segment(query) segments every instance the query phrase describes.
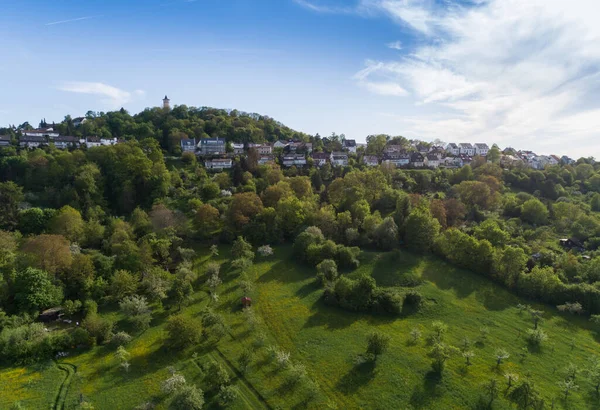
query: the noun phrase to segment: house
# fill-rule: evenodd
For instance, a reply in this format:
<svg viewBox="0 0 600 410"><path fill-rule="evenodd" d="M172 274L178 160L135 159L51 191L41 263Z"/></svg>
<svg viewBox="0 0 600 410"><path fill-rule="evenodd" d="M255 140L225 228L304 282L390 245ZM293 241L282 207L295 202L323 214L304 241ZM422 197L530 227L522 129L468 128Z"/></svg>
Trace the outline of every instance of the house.
<svg viewBox="0 0 600 410"><path fill-rule="evenodd" d="M111 138L101 138L100 141L101 145L106 146L112 145L116 145L117 143L117 138L115 137Z"/></svg>
<svg viewBox="0 0 600 410"><path fill-rule="evenodd" d="M37 148L41 146L46 144L47 140L46 141L46 137L40 136L22 136L19 140L19 146L23 148Z"/></svg>
<svg viewBox="0 0 600 410"><path fill-rule="evenodd" d="M461 159L463 166L471 164L472 160L473 161L472 157L465 154L463 154L459 155L460 160Z"/></svg>
<svg viewBox="0 0 600 410"><path fill-rule="evenodd" d="M87 148L98 147L99 147L102 145L101 140L99 137L86 137L85 140L85 144Z"/></svg>
<svg viewBox="0 0 600 410"><path fill-rule="evenodd" d="M232 143L233 153L236 154L243 154L244 152L244 144L240 143Z"/></svg>
<svg viewBox="0 0 600 410"><path fill-rule="evenodd" d="M274 157L271 155L261 155L258 160L258 165L265 165L270 163L274 163Z"/></svg>
<svg viewBox="0 0 600 410"><path fill-rule="evenodd" d="M576 238L572 237L570 238L564 238L559 240L559 243L563 248L568 249L573 249L582 252L585 250L583 243Z"/></svg>
<svg viewBox="0 0 600 410"><path fill-rule="evenodd" d="M312 143L298 142L291 142L285 147L285 151L288 153L293 153L297 152L308 153L310 154L312 151Z"/></svg>
<svg viewBox="0 0 600 410"><path fill-rule="evenodd" d="M273 150L272 146L268 144L249 144L249 148L255 149L260 155L268 155L272 154Z"/></svg>
<svg viewBox="0 0 600 410"><path fill-rule="evenodd" d="M425 157L424 161L425 165L431 168L438 168L440 164L440 158L437 156L433 154L427 154Z"/></svg>
<svg viewBox="0 0 600 410"><path fill-rule="evenodd" d="M463 166L463 162L462 158L458 156L454 157L449 156L444 158L444 159L440 161L440 165L443 164L448 168L459 168Z"/></svg>
<svg viewBox="0 0 600 410"><path fill-rule="evenodd" d="M77 118L73 118L72 121L73 126L77 127L86 122L88 120L84 117L75 117Z"/></svg>
<svg viewBox="0 0 600 410"><path fill-rule="evenodd" d="M548 158L548 164L551 165L557 165L560 163L560 159L558 156L554 155L550 155Z"/></svg>
<svg viewBox="0 0 600 410"><path fill-rule="evenodd" d="M344 152L332 152L330 156L330 160L332 165L335 166L347 166L348 164L348 154Z"/></svg>
<svg viewBox="0 0 600 410"><path fill-rule="evenodd" d="M513 166L523 162L524 161L520 158L516 156L512 155L502 155L500 159L500 164L503 166Z"/></svg>
<svg viewBox="0 0 600 410"><path fill-rule="evenodd" d="M403 149L401 145L387 145L384 149L384 154L398 153L403 151Z"/></svg>
<svg viewBox="0 0 600 410"><path fill-rule="evenodd" d="M450 143L446 146L446 150L449 154L454 155L459 155L460 153L460 148L454 143Z"/></svg>
<svg viewBox="0 0 600 410"><path fill-rule="evenodd" d="M468 143L460 143L459 146L459 153L462 154L470 156L472 156L475 154L475 150L472 144Z"/></svg>
<svg viewBox="0 0 600 410"><path fill-rule="evenodd" d="M363 158L363 163L368 166L378 166L379 164L379 160L377 156L373 156L365 155Z"/></svg>
<svg viewBox="0 0 600 410"><path fill-rule="evenodd" d="M484 143L475 143L474 145L475 155L483 156L487 156L489 149L488 145Z"/></svg>
<svg viewBox="0 0 600 410"><path fill-rule="evenodd" d="M182 152L195 152L196 148L196 143L195 139L191 139L187 138L186 139L182 139L180 142Z"/></svg>
<svg viewBox="0 0 600 410"><path fill-rule="evenodd" d="M206 156L215 155L221 155L225 154L226 150L226 143L225 139L219 138L202 138L198 144L198 146L200 149L200 155Z"/></svg>
<svg viewBox="0 0 600 410"><path fill-rule="evenodd" d="M11 140L11 139L10 135L0 135L0 147L3 147L10 146Z"/></svg>
<svg viewBox="0 0 600 410"><path fill-rule="evenodd" d="M216 170L231 169L232 167L232 162L233 162L231 158L215 158L213 159L209 159L205 160L205 168L211 170Z"/></svg>
<svg viewBox="0 0 600 410"><path fill-rule="evenodd" d="M575 163L576 161L565 155L560 158L560 162L565 165L570 165Z"/></svg>
<svg viewBox="0 0 600 410"><path fill-rule="evenodd" d="M283 158L282 162L283 166L287 167L296 166L305 166L307 163L305 156L301 154L288 154L283 157Z"/></svg>
<svg viewBox="0 0 600 410"><path fill-rule="evenodd" d="M410 157L410 165L414 167L423 167L425 159L423 155L419 152L414 152Z"/></svg>
<svg viewBox="0 0 600 410"><path fill-rule="evenodd" d="M343 140L342 149L345 151L347 151L351 153L356 153L357 149L357 145L355 140L353 139L345 139Z"/></svg>
<svg viewBox="0 0 600 410"><path fill-rule="evenodd" d="M285 148L288 144L288 143L284 141L280 141L278 140L273 144L273 148Z"/></svg>
<svg viewBox="0 0 600 410"><path fill-rule="evenodd" d="M431 155L436 156L438 160L441 160L445 155L445 150L442 148L438 147L429 151L430 152L426 155Z"/></svg>
<svg viewBox="0 0 600 410"><path fill-rule="evenodd" d="M61 149L65 149L77 147L80 145L80 141L77 137L71 136L60 136L55 138L54 138L53 142L56 148Z"/></svg>
<svg viewBox="0 0 600 410"><path fill-rule="evenodd" d="M420 143L416 145L416 150L420 153L424 155L428 153L429 152L429 148L427 145Z"/></svg>
<svg viewBox="0 0 600 410"><path fill-rule="evenodd" d="M397 152L398 153L394 153L384 154L382 163L390 165L394 165L396 168L409 165L410 161L410 154Z"/></svg>
<svg viewBox="0 0 600 410"><path fill-rule="evenodd" d="M49 128L41 128L33 130L23 131L22 132L24 136L29 137L44 137L51 138L51 139L59 136L60 135L58 131L53 131L55 130L51 127Z"/></svg>
<svg viewBox="0 0 600 410"><path fill-rule="evenodd" d="M316 152L318 153L312 153L313 164L318 167L325 165L330 157L330 155L326 153L320 152Z"/></svg>

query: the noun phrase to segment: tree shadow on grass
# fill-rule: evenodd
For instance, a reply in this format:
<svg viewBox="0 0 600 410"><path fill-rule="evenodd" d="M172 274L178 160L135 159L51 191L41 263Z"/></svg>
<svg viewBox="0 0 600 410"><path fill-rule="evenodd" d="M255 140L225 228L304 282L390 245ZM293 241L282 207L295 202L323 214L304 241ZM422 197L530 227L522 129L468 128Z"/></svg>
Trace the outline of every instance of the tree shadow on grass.
<svg viewBox="0 0 600 410"><path fill-rule="evenodd" d="M351 394L355 392L362 387L370 383L374 378L376 374L376 361L372 360L370 360L354 365L350 371L340 378L340 379L336 385L336 389L346 395Z"/></svg>
<svg viewBox="0 0 600 410"><path fill-rule="evenodd" d="M312 315L308 318L303 327L304 328L319 327L323 327L329 330L337 329L341 329L349 326L356 321L362 318L364 316L357 312L348 312L341 309L326 305L322 299L320 299L315 302L311 308Z"/></svg>
<svg viewBox="0 0 600 410"><path fill-rule="evenodd" d="M497 285L490 283L488 284L480 284L479 288L476 292L476 299L484 305L487 310L496 311L503 310L515 306L519 299L505 292L500 290Z"/></svg>
<svg viewBox="0 0 600 410"><path fill-rule="evenodd" d="M295 262L285 260L276 263L265 273L258 278L256 282L261 283L276 281L284 283L293 283L302 281L314 275L314 272L312 272L299 261Z"/></svg>
<svg viewBox="0 0 600 410"><path fill-rule="evenodd" d="M389 252L378 257L373 267L372 276L376 281L379 286L390 287L396 286L409 287L414 287L422 284L422 279L417 271L422 261L418 258L406 252L398 251L393 252Z"/></svg>
<svg viewBox="0 0 600 410"><path fill-rule="evenodd" d="M310 281L298 289L295 294L300 298L304 298L308 296L314 292L319 290L322 287L315 281Z"/></svg>
<svg viewBox="0 0 600 410"><path fill-rule="evenodd" d="M426 409L433 408L430 404L444 393L441 383L442 381L442 374L434 371L429 371L424 377L422 386L416 386L414 389L409 401L413 408L418 409Z"/></svg>
<svg viewBox="0 0 600 410"><path fill-rule="evenodd" d="M439 289L446 290L453 290L457 297L460 299L466 298L479 289L482 284L481 278L472 273L460 270L438 260L433 260L429 257L425 262L422 275L422 278L435 284Z"/></svg>

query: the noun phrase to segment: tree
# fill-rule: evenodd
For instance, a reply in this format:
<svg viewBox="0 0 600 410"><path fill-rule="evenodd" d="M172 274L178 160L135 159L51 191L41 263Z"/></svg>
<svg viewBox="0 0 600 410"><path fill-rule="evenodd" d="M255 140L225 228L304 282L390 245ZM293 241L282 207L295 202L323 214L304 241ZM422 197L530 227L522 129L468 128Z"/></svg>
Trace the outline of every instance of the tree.
<svg viewBox="0 0 600 410"><path fill-rule="evenodd" d="M198 233L201 238L205 238L209 237L219 228L220 224L220 217L219 210L208 204L204 204L196 208L193 220L194 226Z"/></svg>
<svg viewBox="0 0 600 410"><path fill-rule="evenodd" d="M182 306L186 304L190 301L193 294L193 288L190 282L187 278L180 277L176 277L169 291L168 295L173 304L178 306L178 311L180 311Z"/></svg>
<svg viewBox="0 0 600 410"><path fill-rule="evenodd" d="M367 338L367 348L366 353L373 356L376 361L378 356L385 352L389 345L390 341L390 337L380 332L375 331L369 334Z"/></svg>
<svg viewBox="0 0 600 410"><path fill-rule="evenodd" d="M63 206L54 216L50 222L50 231L54 234L61 235L63 236L72 242L79 242L83 239L84 227L84 222L79 211L69 206Z"/></svg>
<svg viewBox="0 0 600 410"><path fill-rule="evenodd" d="M170 377L161 383L161 389L165 394L169 395L177 392L186 385L186 381L184 376L178 373L173 373Z"/></svg>
<svg viewBox="0 0 600 410"><path fill-rule="evenodd" d="M567 379L565 380L560 381L556 384L558 384L559 388L563 391L565 400L567 400L568 396L571 391L575 391L578 390L579 386L577 385L573 379Z"/></svg>
<svg viewBox="0 0 600 410"><path fill-rule="evenodd" d="M131 295L124 298L118 305L127 318L127 320L131 322L138 331L143 331L148 328L152 317L151 314L151 310L144 296Z"/></svg>
<svg viewBox="0 0 600 410"><path fill-rule="evenodd" d="M221 407L227 407L235 402L239 395L238 389L234 386L229 385L227 386L221 386L218 393L216 397L218 402Z"/></svg>
<svg viewBox="0 0 600 410"><path fill-rule="evenodd" d="M505 349L500 348L495 350L494 356L496 360L496 365L497 369L501 364L503 360L507 359L511 356L510 355Z"/></svg>
<svg viewBox="0 0 600 410"><path fill-rule="evenodd" d="M119 363L119 367L123 368L127 373L128 371L130 366L129 359L131 355L126 350L123 346L119 346L115 354L115 357Z"/></svg>
<svg viewBox="0 0 600 410"><path fill-rule="evenodd" d="M599 212L600 212L600 193L597 193L593 195L590 203L592 211Z"/></svg>
<svg viewBox="0 0 600 410"><path fill-rule="evenodd" d="M129 272L125 270L117 270L111 279L110 289L109 291L111 295L114 300L121 300L136 293L138 285L138 281L136 277Z"/></svg>
<svg viewBox="0 0 600 410"><path fill-rule="evenodd" d="M490 379L488 382L482 385L483 391L485 392L489 399L487 406L490 409L494 401L497 397L499 393L499 390L496 379Z"/></svg>
<svg viewBox="0 0 600 410"><path fill-rule="evenodd" d="M272 256L273 254L273 250L270 245L262 245L264 246L260 246L257 250L257 252L260 256L265 257Z"/></svg>
<svg viewBox="0 0 600 410"><path fill-rule="evenodd" d="M245 373L252 360L253 354L251 350L245 349L240 355L238 359L238 364L242 373Z"/></svg>
<svg viewBox="0 0 600 410"><path fill-rule="evenodd" d="M221 364L214 361L211 361L208 366L206 372L206 376L207 380L211 383L214 388L218 389L221 387L228 385L230 381L230 377L226 369Z"/></svg>
<svg viewBox="0 0 600 410"><path fill-rule="evenodd" d="M20 309L24 311L36 312L43 309L56 306L60 304L63 298L62 288L53 284L48 274L42 270L29 267L24 270L17 273L13 285L13 291L15 300Z"/></svg>
<svg viewBox="0 0 600 410"><path fill-rule="evenodd" d="M178 390L173 398L170 403L169 408L173 410L200 410L204 405L204 398L203 391L195 386L186 384Z"/></svg>
<svg viewBox="0 0 600 410"><path fill-rule="evenodd" d="M378 225L373 234L374 240L379 248L384 250L388 250L394 248L398 242L398 228L393 218L391 217L386 217L381 224Z"/></svg>
<svg viewBox="0 0 600 410"><path fill-rule="evenodd" d="M600 361L597 357L593 357L588 361L589 365L585 370L585 374L594 387L597 396L600 396Z"/></svg>
<svg viewBox="0 0 600 410"><path fill-rule="evenodd" d="M466 362L466 366L470 366L471 364L471 360L475 355L476 354L472 351L468 350L467 351L463 351L462 354L463 358L465 358Z"/></svg>
<svg viewBox="0 0 600 410"><path fill-rule="evenodd" d="M252 245L246 241L243 237L239 236L234 242L232 247L231 254L234 259L247 259L251 260L254 259L254 254L252 251Z"/></svg>
<svg viewBox="0 0 600 410"><path fill-rule="evenodd" d="M504 374L504 376L507 381L507 389L510 389L513 385L513 383L516 383L519 379L519 375L514 373L512 373L508 372Z"/></svg>
<svg viewBox="0 0 600 410"><path fill-rule="evenodd" d="M433 359L432 364L433 370L437 373L442 373L445 366L446 361L454 355L460 350L453 346L447 345L441 342L436 342L433 346L428 355Z"/></svg>
<svg viewBox="0 0 600 410"><path fill-rule="evenodd" d="M11 230L17 226L19 214L19 205L23 200L22 188L10 180L9 182L0 183L0 228Z"/></svg>
<svg viewBox="0 0 600 410"><path fill-rule="evenodd" d="M418 328L414 328L410 331L411 343L413 344L417 344L417 343L421 337L421 332Z"/></svg>
<svg viewBox="0 0 600 410"><path fill-rule="evenodd" d="M35 208L30 208L20 211L19 215L18 230L25 235L33 234L38 235L42 233L45 229L48 222L48 213L44 212L41 208L33 207Z"/></svg>
<svg viewBox="0 0 600 410"><path fill-rule="evenodd" d="M443 340L444 336L448 329L448 326L443 322L439 321L435 321L433 322L432 323L432 328L433 332L432 339L435 341L440 342Z"/></svg>
<svg viewBox="0 0 600 410"><path fill-rule="evenodd" d="M229 219L232 223L234 228L241 230L244 226L248 224L253 217L262 212L263 206L261 199L253 192L247 192L234 195L229 208Z"/></svg>
<svg viewBox="0 0 600 410"><path fill-rule="evenodd" d="M169 318L165 327L168 335L167 342L168 346L176 350L186 348L198 343L200 341L201 333L200 325L192 318L181 315L177 315Z"/></svg>
<svg viewBox="0 0 600 410"><path fill-rule="evenodd" d="M487 156L487 160L495 164L500 163L501 153L498 147L494 144L490 150L488 152Z"/></svg>
<svg viewBox="0 0 600 410"><path fill-rule="evenodd" d="M522 204L521 210L521 219L526 222L536 225L542 225L547 223L549 212L546 206L542 202L537 199L531 199Z"/></svg>
<svg viewBox="0 0 600 410"><path fill-rule="evenodd" d="M44 270L53 275L61 271L65 271L71 266L72 260L72 256L69 243L63 236L57 235L47 235L43 234L26 240L22 248L23 252L32 258L32 263L36 266Z"/></svg>
<svg viewBox="0 0 600 410"><path fill-rule="evenodd" d="M317 265L317 279L320 283L325 284L329 282L333 282L337 279L338 275L337 265L334 260L330 259L325 259Z"/></svg>
<svg viewBox="0 0 600 410"><path fill-rule="evenodd" d="M428 210L416 209L411 212L406 221L405 226L405 240L408 246L417 251L426 252L432 249L434 241L440 230L440 225L436 218L432 218Z"/></svg>

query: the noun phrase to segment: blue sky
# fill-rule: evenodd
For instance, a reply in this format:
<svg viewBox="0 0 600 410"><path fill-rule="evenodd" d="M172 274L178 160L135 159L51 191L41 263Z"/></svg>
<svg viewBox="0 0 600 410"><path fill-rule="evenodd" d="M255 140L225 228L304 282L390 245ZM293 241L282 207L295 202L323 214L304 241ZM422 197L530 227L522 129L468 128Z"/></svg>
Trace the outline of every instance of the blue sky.
<svg viewBox="0 0 600 410"><path fill-rule="evenodd" d="M133 113L158 104L166 93L175 104L232 108L269 115L298 130L326 135L335 132L363 141L368 134L384 133L428 140L484 142L547 153L600 157L600 46L600 27L595 20L600 8L595 0L361 0L153 0L135 1L97 0L75 1L3 0L0 16L0 91L0 125L15 124L28 120L35 125L40 119L59 120L66 114L81 116L88 110L105 111L123 107Z"/></svg>

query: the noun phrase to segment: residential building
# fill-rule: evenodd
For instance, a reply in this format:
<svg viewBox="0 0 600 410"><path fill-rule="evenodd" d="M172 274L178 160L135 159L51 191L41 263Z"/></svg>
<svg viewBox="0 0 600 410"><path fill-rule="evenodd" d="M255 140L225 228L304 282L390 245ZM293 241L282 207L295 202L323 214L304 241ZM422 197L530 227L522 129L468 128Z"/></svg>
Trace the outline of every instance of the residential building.
<svg viewBox="0 0 600 410"><path fill-rule="evenodd" d="M384 149L384 154L399 153L403 151L403 149L401 145L387 145Z"/></svg>
<svg viewBox="0 0 600 410"><path fill-rule="evenodd" d="M211 159L206 159L205 162L205 168L211 170L216 170L231 169L232 167L233 162L231 158L215 158Z"/></svg>
<svg viewBox="0 0 600 410"><path fill-rule="evenodd" d="M206 156L215 155L222 155L226 153L226 143L225 139L219 138L202 138L198 144L200 151L200 155Z"/></svg>
<svg viewBox="0 0 600 410"><path fill-rule="evenodd" d="M385 164L393 165L398 168L399 167L408 166L410 162L410 155L406 153L396 152L394 153L384 154L382 163Z"/></svg>
<svg viewBox="0 0 600 410"><path fill-rule="evenodd" d="M438 160L441 160L445 155L445 151L443 147L441 148L438 147L429 151L430 152L426 155L431 155L436 156Z"/></svg>
<svg viewBox="0 0 600 410"><path fill-rule="evenodd" d="M463 154L465 155L472 156L475 154L475 150L472 144L468 143L460 143L459 146L459 154Z"/></svg>
<svg viewBox="0 0 600 410"><path fill-rule="evenodd" d="M101 145L106 146L112 145L116 145L117 143L118 142L116 137L112 138L100 138L100 141Z"/></svg>
<svg viewBox="0 0 600 410"><path fill-rule="evenodd" d="M261 155L258 160L258 165L264 165L272 163L274 163L274 159L273 155Z"/></svg>
<svg viewBox="0 0 600 410"><path fill-rule="evenodd" d="M434 168L438 168L440 164L440 159L439 157L435 155L430 153L425 156L424 162L427 167Z"/></svg>
<svg viewBox="0 0 600 410"><path fill-rule="evenodd" d="M357 149L357 145L355 140L353 139L345 139L343 140L342 149L345 151L347 151L351 153L356 153Z"/></svg>
<svg viewBox="0 0 600 410"><path fill-rule="evenodd" d="M420 143L415 146L417 147L415 147L418 152L424 155L428 153L429 151L429 147L426 145L422 143Z"/></svg>
<svg viewBox="0 0 600 410"><path fill-rule="evenodd" d="M366 155L364 156L363 157L363 163L368 166L378 166L379 164L379 160L377 156L372 156Z"/></svg>
<svg viewBox="0 0 600 410"><path fill-rule="evenodd" d="M316 152L318 153L312 153L313 164L318 167L325 165L330 157L330 155L326 153L320 152Z"/></svg>
<svg viewBox="0 0 600 410"><path fill-rule="evenodd" d="M424 166L425 160L424 156L420 152L416 152L411 154L410 159L410 165L414 167L422 167Z"/></svg>
<svg viewBox="0 0 600 410"><path fill-rule="evenodd" d="M238 154L243 154L244 152L244 144L242 143L232 143L233 153L237 155Z"/></svg>
<svg viewBox="0 0 600 410"><path fill-rule="evenodd" d="M72 121L73 126L77 127L86 122L88 120L84 117L75 117L77 118L73 118Z"/></svg>
<svg viewBox="0 0 600 410"><path fill-rule="evenodd" d="M44 137L51 138L51 139L59 136L60 135L58 131L56 131L51 127L47 128L43 128L32 130L22 131L22 135L29 137Z"/></svg>
<svg viewBox="0 0 600 410"><path fill-rule="evenodd" d="M441 160L440 165L443 163L445 167L450 168L459 168L463 166L463 160L459 157L448 156Z"/></svg>
<svg viewBox="0 0 600 410"><path fill-rule="evenodd" d="M284 148L289 144L285 141L282 141L278 140L273 144L273 148Z"/></svg>
<svg viewBox="0 0 600 410"><path fill-rule="evenodd" d="M500 159L500 164L503 166L513 166L523 162L524 161L520 158L516 156L512 155L505 155L503 154Z"/></svg>
<svg viewBox="0 0 600 410"><path fill-rule="evenodd" d="M269 155L273 153L273 148L271 145L267 144L249 144L249 148L253 148L254 149L261 155Z"/></svg>
<svg viewBox="0 0 600 410"><path fill-rule="evenodd" d="M196 143L195 139L191 139L187 138L181 140L180 143L182 151L183 152L195 152L196 148Z"/></svg>
<svg viewBox="0 0 600 410"><path fill-rule="evenodd" d="M489 149L488 145L484 143L475 143L474 145L475 155L483 156L487 156Z"/></svg>
<svg viewBox="0 0 600 410"><path fill-rule="evenodd" d="M565 165L570 165L575 163L576 161L565 155L560 158L560 162Z"/></svg>
<svg viewBox="0 0 600 410"><path fill-rule="evenodd" d="M10 135L0 135L0 147L3 147L10 146L11 140L11 139Z"/></svg>
<svg viewBox="0 0 600 410"><path fill-rule="evenodd" d="M455 156L460 154L460 148L454 143L449 143L446 147L446 151L450 154Z"/></svg>
<svg viewBox="0 0 600 410"><path fill-rule="evenodd" d="M286 154L283 158L282 162L283 166L287 167L296 166L304 166L307 164L306 157L302 154Z"/></svg>
<svg viewBox="0 0 600 410"><path fill-rule="evenodd" d="M332 152L330 156L330 159L332 166L347 166L348 164L348 154L344 152Z"/></svg>
<svg viewBox="0 0 600 410"><path fill-rule="evenodd" d="M52 140L56 148L61 149L67 149L77 147L80 145L80 141L77 137L71 136L60 136L58 137L57 137Z"/></svg>
<svg viewBox="0 0 600 410"><path fill-rule="evenodd" d="M86 137L85 140L85 144L87 148L98 147L99 147L102 145L101 140L99 137Z"/></svg>
<svg viewBox="0 0 600 410"><path fill-rule="evenodd" d="M19 138L19 146L23 148L36 148L46 144L47 142L46 137L35 135L37 136L23 136Z"/></svg>
<svg viewBox="0 0 600 410"><path fill-rule="evenodd" d="M560 163L560 159L558 156L554 155L550 155L548 158L549 162L548 161L549 165L557 165Z"/></svg>
<svg viewBox="0 0 600 410"><path fill-rule="evenodd" d="M298 142L289 142L285 148L286 153L296 153L294 152L309 153L309 155L312 151L312 143Z"/></svg>

